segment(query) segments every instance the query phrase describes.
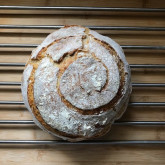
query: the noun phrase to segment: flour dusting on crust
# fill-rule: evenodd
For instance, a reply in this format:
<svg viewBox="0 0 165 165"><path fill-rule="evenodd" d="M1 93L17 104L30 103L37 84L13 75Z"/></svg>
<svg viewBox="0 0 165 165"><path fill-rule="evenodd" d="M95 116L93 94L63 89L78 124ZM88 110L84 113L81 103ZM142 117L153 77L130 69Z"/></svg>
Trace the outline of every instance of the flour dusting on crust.
<svg viewBox="0 0 165 165"><path fill-rule="evenodd" d="M67 54L71 54L73 52L78 49L81 49L82 47L82 36L75 36L77 37L72 37L64 38L58 41L54 44L49 47L46 52L46 54L50 55L55 62L59 62L60 59L67 53Z"/></svg>
<svg viewBox="0 0 165 165"><path fill-rule="evenodd" d="M42 48L47 46L53 42L62 38L64 38L72 36L77 36L84 35L85 28L77 26L72 26L68 27L67 28L65 27L58 30L54 32L47 36L43 42L38 47L32 51L32 55L31 57L32 59L36 59L36 58L38 54Z"/></svg>
<svg viewBox="0 0 165 165"><path fill-rule="evenodd" d="M131 89L130 69L125 57L122 49L116 42L109 38L101 35L96 32L80 26L68 26L58 30L49 35L32 53L31 59L28 63L24 71L22 81L22 92L25 105L32 114L34 121L39 127L55 136L71 141L79 141L101 136L107 132L110 128L111 124L123 114L128 104L129 98L132 88ZM28 98L29 86L29 80L31 76L34 76L34 83L29 87L32 87L34 98L33 106L36 110L32 112L32 107L29 106ZM37 57L39 53L42 53L43 57L37 58ZM38 115L41 115L38 121ZM35 114L36 111L40 113Z"/></svg>

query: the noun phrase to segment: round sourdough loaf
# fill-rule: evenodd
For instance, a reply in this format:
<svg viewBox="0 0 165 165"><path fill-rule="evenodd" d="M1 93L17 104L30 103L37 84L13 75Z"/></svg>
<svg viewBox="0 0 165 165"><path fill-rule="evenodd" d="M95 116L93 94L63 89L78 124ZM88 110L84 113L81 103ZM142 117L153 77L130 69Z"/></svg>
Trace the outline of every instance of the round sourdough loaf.
<svg viewBox="0 0 165 165"><path fill-rule="evenodd" d="M35 123L42 129L55 136L71 141L79 141L96 137L100 137L109 131L112 123L122 115L127 107L131 91L130 68L126 60L122 49L117 43L108 37L103 36L87 28L75 25L70 26L66 26L50 34L46 38L36 49L32 51L32 55L26 65L22 79L22 94L25 105L32 115Z"/></svg>

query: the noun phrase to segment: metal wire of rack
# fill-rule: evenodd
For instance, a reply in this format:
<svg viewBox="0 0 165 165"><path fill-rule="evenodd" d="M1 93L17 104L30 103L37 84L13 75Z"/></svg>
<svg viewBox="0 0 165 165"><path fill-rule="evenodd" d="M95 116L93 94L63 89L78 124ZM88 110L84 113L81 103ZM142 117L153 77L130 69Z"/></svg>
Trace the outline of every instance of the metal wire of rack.
<svg viewBox="0 0 165 165"><path fill-rule="evenodd" d="M81 7L75 6L77 7L65 6L0 6L0 10L1 9L9 10L7 9L14 10L68 10L75 11L73 10L78 11L114 11L131 12L164 12L165 10L165 9L157 8L118 8L102 7Z"/></svg>
<svg viewBox="0 0 165 165"><path fill-rule="evenodd" d="M104 11L119 12L117 11L124 12L165 12L165 9L138 8L118 8L96 7L56 7L24 6L0 6L0 10L51 10L74 11ZM165 140L96 140L80 142L74 143L62 141L52 140L0 140L0 144L121 144L119 145L128 144L132 145L141 144L165 144ZM94 30L119 30L126 31L124 30L135 31L165 31L165 27L140 27L118 26L86 26ZM0 25L0 29L57 29L63 27L62 25ZM121 125L142 126L146 125L149 126L155 126L160 125L165 126L165 121L116 121L113 125L118 125L123 126ZM159 46L129 45L122 45L122 49L144 49L165 50L165 46ZM31 120L0 120L0 125L5 124L5 125L16 124L20 124L18 125L29 124L34 125L34 122ZM164 69L165 65L155 64L130 64L131 69L136 68L141 68ZM128 106L165 106L165 102L130 102ZM11 48L33 48L39 45L35 44L0 44L1 49L5 47ZM165 83L132 83L133 87L165 87ZM24 67L26 63L0 63L0 67ZM11 105L24 105L23 101L10 101L0 100L0 104ZM0 86L20 86L21 82L0 81Z"/></svg>

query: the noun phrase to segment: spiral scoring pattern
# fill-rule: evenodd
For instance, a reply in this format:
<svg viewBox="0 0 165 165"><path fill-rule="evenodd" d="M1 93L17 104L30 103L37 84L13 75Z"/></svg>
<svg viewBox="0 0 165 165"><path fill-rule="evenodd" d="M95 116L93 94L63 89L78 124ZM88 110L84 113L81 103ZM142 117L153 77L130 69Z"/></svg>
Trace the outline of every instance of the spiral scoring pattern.
<svg viewBox="0 0 165 165"><path fill-rule="evenodd" d="M23 81L22 85L22 89L27 88L29 92L26 93L22 90L24 101L31 106L28 109L35 115L34 120L38 123L39 121L41 128L46 130L55 135L71 141L77 141L89 138L103 135L109 130L112 122L123 113L127 105L131 89L130 86L130 78L126 75L129 75L129 67L126 62L124 55L118 54L115 49L114 40L110 45L108 42L104 43L100 39L100 35L86 28L78 26L71 26L60 29L49 35L37 49L33 51L31 59L28 63L27 67L32 66L33 70L26 81L29 81L29 85ZM26 69L23 74L26 75L27 69Z"/></svg>

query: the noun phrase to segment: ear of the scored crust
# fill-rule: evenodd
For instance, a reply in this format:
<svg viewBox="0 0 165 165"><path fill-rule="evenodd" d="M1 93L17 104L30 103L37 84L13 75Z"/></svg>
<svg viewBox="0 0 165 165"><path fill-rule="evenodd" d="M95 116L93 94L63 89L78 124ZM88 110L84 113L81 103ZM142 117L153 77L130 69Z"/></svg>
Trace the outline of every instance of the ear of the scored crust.
<svg viewBox="0 0 165 165"><path fill-rule="evenodd" d="M53 42L62 38L64 38L72 36L77 36L84 35L85 29L84 27L74 25L72 26L68 26L60 29L48 35L44 40L37 48L32 51L32 54L31 59L36 59L36 58L38 54L41 50L43 48L47 46Z"/></svg>
<svg viewBox="0 0 165 165"><path fill-rule="evenodd" d="M71 54L77 50L77 49L81 49L83 44L82 43L82 36L74 36L76 37L71 37L63 38L59 40L54 44L48 47L48 49L46 51L46 55L48 54L52 57L53 61L58 62L62 59L65 54Z"/></svg>

